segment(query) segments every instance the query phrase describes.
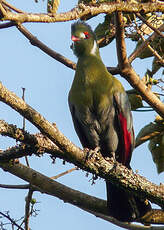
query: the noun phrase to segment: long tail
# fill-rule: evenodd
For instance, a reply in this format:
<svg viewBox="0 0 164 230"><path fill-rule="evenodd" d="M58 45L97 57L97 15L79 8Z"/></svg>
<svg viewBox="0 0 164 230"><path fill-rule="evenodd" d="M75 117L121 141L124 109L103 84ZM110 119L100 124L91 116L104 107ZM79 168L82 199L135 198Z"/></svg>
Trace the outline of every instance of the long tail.
<svg viewBox="0 0 164 230"><path fill-rule="evenodd" d="M107 191L107 205L109 209L109 214L120 221L126 222L130 222L134 221L139 218L140 218L146 214L150 209L151 211L151 207L150 203L146 200L145 199L143 200L132 194L125 192L124 190L117 187L110 182L107 181L106 183Z"/></svg>

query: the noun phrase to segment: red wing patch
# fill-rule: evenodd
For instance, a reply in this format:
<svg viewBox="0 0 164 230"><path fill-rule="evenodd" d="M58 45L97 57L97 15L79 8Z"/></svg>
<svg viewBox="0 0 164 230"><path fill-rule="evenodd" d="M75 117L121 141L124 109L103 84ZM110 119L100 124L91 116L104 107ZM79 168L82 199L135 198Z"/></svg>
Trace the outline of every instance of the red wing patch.
<svg viewBox="0 0 164 230"><path fill-rule="evenodd" d="M126 165L129 164L129 160L131 156L131 149L132 151L131 147L132 149L131 142L131 132L127 130L127 121L125 117L124 117L122 113L120 113L119 116L119 118L123 134L123 138L125 147L125 151L122 164Z"/></svg>

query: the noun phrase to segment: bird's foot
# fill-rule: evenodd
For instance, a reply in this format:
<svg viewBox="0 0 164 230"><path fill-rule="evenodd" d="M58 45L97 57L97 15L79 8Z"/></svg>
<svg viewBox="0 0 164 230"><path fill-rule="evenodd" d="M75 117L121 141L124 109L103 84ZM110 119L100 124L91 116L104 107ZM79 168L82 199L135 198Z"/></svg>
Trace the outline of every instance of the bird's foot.
<svg viewBox="0 0 164 230"><path fill-rule="evenodd" d="M100 151L100 147L96 147L94 150L86 148L84 148L84 152L86 152L86 160L85 161L89 160L90 159L94 156L94 154L99 152Z"/></svg>
<svg viewBox="0 0 164 230"><path fill-rule="evenodd" d="M115 152L110 152L111 157L105 157L105 160L110 162L110 164L112 159L113 165L109 171L116 171L117 163L116 159Z"/></svg>

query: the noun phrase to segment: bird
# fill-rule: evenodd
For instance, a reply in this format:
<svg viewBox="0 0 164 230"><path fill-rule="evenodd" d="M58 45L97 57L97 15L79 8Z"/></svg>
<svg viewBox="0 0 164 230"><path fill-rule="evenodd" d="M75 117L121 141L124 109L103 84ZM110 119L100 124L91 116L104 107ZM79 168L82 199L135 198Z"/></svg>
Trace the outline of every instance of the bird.
<svg viewBox="0 0 164 230"><path fill-rule="evenodd" d="M101 58L95 34L90 26L84 22L79 20L71 25L71 39L73 43L71 47L75 55L78 59L75 74L70 91L69 90L68 102L75 130L83 147L84 148L93 150L99 148L101 153L104 158L115 157L114 159L130 169L131 156L135 145L135 140L133 128L133 123L130 105L125 89L119 80L110 73L108 71ZM127 222L131 222L142 217L151 209L151 205L147 199L143 199L124 190L108 180L106 180L107 200L107 206L109 215L120 221Z"/></svg>

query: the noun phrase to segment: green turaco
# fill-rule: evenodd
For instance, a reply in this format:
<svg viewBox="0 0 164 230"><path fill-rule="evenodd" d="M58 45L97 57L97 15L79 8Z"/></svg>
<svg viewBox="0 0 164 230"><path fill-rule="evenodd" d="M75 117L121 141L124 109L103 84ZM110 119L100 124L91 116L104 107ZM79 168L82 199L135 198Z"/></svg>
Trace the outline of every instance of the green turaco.
<svg viewBox="0 0 164 230"><path fill-rule="evenodd" d="M71 38L73 42L72 48L74 53L78 59L75 76L73 82L69 95L69 105L75 129L83 147L85 148L94 149L99 146L101 152L104 157L111 157L114 155L116 160L130 169L130 164L131 156L134 146L134 135L131 111L127 95L120 81L110 74L107 70L101 59L95 35L90 26L85 23L79 21L71 25L71 31L72 33ZM106 181L107 193L107 202L109 213L112 216L121 221L133 221L145 215L151 208L151 206L147 200L142 199L119 188L109 181Z"/></svg>

